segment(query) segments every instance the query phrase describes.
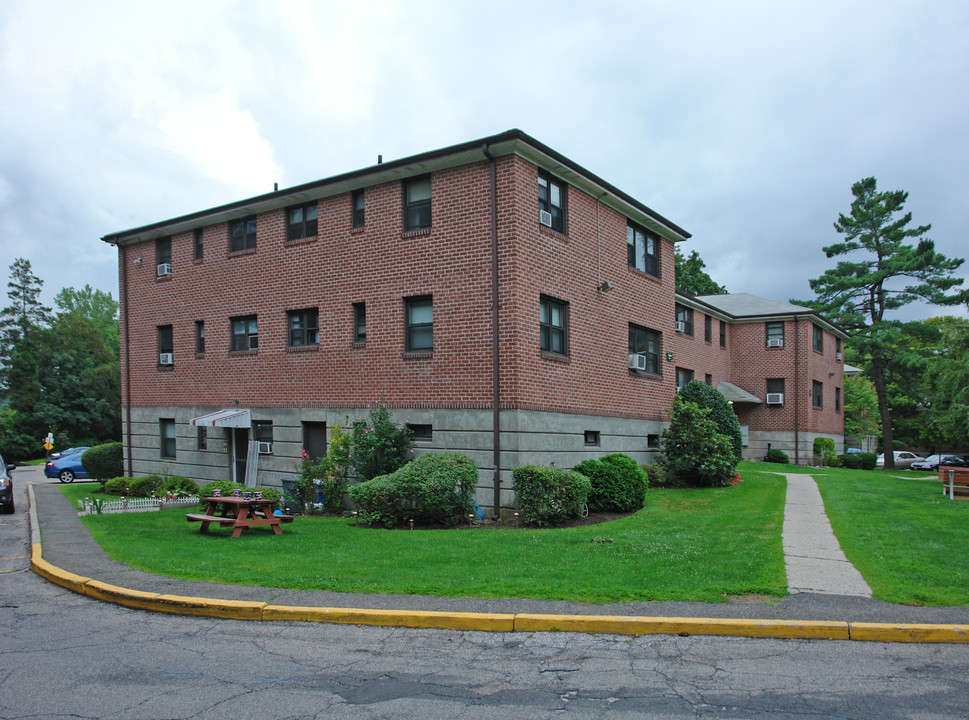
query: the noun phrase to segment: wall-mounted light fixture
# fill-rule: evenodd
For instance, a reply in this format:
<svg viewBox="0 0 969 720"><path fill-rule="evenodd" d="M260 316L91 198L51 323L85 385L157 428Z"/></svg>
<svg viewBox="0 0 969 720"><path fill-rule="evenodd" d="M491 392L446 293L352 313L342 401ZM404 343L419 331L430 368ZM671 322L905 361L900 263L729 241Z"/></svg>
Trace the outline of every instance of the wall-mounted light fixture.
<svg viewBox="0 0 969 720"><path fill-rule="evenodd" d="M602 282L597 286L597 290L601 292L607 292L615 287L607 280Z"/></svg>

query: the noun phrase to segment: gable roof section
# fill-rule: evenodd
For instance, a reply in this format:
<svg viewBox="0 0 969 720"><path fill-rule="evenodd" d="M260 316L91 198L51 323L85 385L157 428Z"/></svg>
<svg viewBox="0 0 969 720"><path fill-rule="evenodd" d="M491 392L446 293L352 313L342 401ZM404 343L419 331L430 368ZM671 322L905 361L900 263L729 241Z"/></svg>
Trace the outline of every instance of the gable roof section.
<svg viewBox="0 0 969 720"><path fill-rule="evenodd" d="M733 322L764 322L800 318L809 319L843 340L847 340L849 336L845 331L810 308L785 302L772 300L747 293L721 294L698 296L694 297L684 293L676 292L677 302L705 311Z"/></svg>
<svg viewBox="0 0 969 720"><path fill-rule="evenodd" d="M499 134L373 166L159 222L105 235L101 239L109 244L126 245L246 217L345 193L366 187L487 160L491 156L496 158L517 155L552 173L626 216L675 242L689 238L690 234L648 207L574 162L519 130L513 129Z"/></svg>

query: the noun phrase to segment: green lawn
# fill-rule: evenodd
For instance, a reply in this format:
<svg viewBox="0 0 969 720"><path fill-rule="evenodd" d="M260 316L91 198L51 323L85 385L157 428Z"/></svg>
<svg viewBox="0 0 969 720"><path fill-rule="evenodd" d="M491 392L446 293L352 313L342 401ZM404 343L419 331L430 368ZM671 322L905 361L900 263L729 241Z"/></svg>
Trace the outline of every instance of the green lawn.
<svg viewBox="0 0 969 720"><path fill-rule="evenodd" d="M112 558L148 572L186 579L298 589L324 589L348 592L410 593L457 597L559 599L595 603L654 600L724 601L729 596L752 594L784 596L786 585L781 537L785 492L784 478L759 471L761 464L745 463L740 469L745 482L731 488L694 490L649 490L645 509L619 521L578 528L545 530L517 529L389 530L356 527L345 519L299 517L284 528L281 538L261 527L232 540L227 530L213 528L207 536L200 533L198 523L186 523L184 510L85 517L84 522ZM65 494L73 498L88 496L90 488L64 487Z"/></svg>
<svg viewBox="0 0 969 720"><path fill-rule="evenodd" d="M969 501L959 500L952 501L942 496L938 477L911 471L853 471L826 469L812 472L818 483L829 519L845 553L871 586L875 598L891 602L922 605L969 605L969 506Z"/></svg>

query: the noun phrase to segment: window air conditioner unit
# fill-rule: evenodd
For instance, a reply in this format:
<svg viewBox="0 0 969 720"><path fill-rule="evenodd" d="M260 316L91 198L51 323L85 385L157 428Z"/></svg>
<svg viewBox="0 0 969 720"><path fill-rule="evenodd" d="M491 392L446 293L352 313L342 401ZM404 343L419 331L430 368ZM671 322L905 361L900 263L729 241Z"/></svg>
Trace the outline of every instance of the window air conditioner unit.
<svg viewBox="0 0 969 720"><path fill-rule="evenodd" d="M678 320L675 324L675 328L676 332L685 333L686 327L686 323Z"/></svg>
<svg viewBox="0 0 969 720"><path fill-rule="evenodd" d="M784 393L767 393L766 398L766 403L769 405L783 405L784 399Z"/></svg>
<svg viewBox="0 0 969 720"><path fill-rule="evenodd" d="M843 357L842 353L841 352L837 352L836 355L836 359L837 361L841 361Z"/></svg>
<svg viewBox="0 0 969 720"><path fill-rule="evenodd" d="M272 442L258 442L258 454L272 454Z"/></svg>
<svg viewBox="0 0 969 720"><path fill-rule="evenodd" d="M552 222L552 214L549 212L544 210L540 210L539 216L539 220L541 224L551 228Z"/></svg>
<svg viewBox="0 0 969 720"><path fill-rule="evenodd" d="M646 363L647 359L645 355L637 354L629 354L628 359L628 365L629 369L644 371L648 368Z"/></svg>
<svg viewBox="0 0 969 720"><path fill-rule="evenodd" d="M173 353L160 353L159 358L159 365L173 365Z"/></svg>
<svg viewBox="0 0 969 720"><path fill-rule="evenodd" d="M767 340L767 347L783 347L784 342L783 339L777 338L772 338Z"/></svg>
<svg viewBox="0 0 969 720"><path fill-rule="evenodd" d="M157 274L160 278L160 276L170 275L172 271L172 267L171 263L162 263L157 266Z"/></svg>

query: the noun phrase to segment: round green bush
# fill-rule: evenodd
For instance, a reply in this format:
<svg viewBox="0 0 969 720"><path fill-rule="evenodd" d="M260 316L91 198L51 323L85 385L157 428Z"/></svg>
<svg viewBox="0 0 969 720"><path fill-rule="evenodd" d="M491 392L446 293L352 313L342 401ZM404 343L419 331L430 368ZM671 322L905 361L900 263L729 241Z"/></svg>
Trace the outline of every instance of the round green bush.
<svg viewBox="0 0 969 720"><path fill-rule="evenodd" d="M164 495L168 493L172 493L178 495L196 495L199 490L198 484L193 480L184 476L173 476L163 481L159 489L159 494Z"/></svg>
<svg viewBox="0 0 969 720"><path fill-rule="evenodd" d="M543 527L559 525L582 514L592 487L588 477L578 472L538 466L523 466L512 469L513 487L516 497L521 520L527 525Z"/></svg>
<svg viewBox="0 0 969 720"><path fill-rule="evenodd" d="M646 473L632 458L622 454L610 454L597 459L588 459L576 465L573 469L589 478L591 483L591 491L588 497L588 506L590 511L601 512L626 512L641 508L644 504L648 481Z"/></svg>
<svg viewBox="0 0 969 720"><path fill-rule="evenodd" d="M390 527L401 525L410 520L423 524L436 524L453 525L466 520L471 511L478 480L477 468L469 457L461 453L449 452L445 453L427 453L404 465L391 474L381 475L350 487L349 492L351 498L360 508L366 521Z"/></svg>
<svg viewBox="0 0 969 720"><path fill-rule="evenodd" d="M247 487L243 484L228 481L220 480L207 483L197 490L200 500L202 506L206 505L204 498L213 496L213 491L218 489L223 496L231 496L234 490L238 490L241 492L253 492L257 490L262 492L264 499L271 500L278 505L281 495L279 490L275 488L264 487L254 488Z"/></svg>
<svg viewBox="0 0 969 720"><path fill-rule="evenodd" d="M703 382L695 380L689 383L678 392L678 397L684 400L693 402L702 408L710 409L709 419L715 423L720 433L728 438L732 450L734 466L743 459L742 430L733 408L719 391Z"/></svg>
<svg viewBox="0 0 969 720"><path fill-rule="evenodd" d="M150 474L145 476L139 477L134 479L130 486L130 496L144 498L151 497L153 493L157 498L159 495L159 491L165 479L158 475Z"/></svg>
<svg viewBox="0 0 969 720"><path fill-rule="evenodd" d="M113 442L91 447L81 455L81 462L90 477L100 480L120 476L124 473L123 460L123 444L119 442Z"/></svg>
<svg viewBox="0 0 969 720"><path fill-rule="evenodd" d="M131 477L123 476L119 476L110 479L104 482L102 488L102 492L106 494L122 496L127 495L129 490L134 483L136 479Z"/></svg>
<svg viewBox="0 0 969 720"><path fill-rule="evenodd" d="M767 453L765 459L768 462L783 464L787 464L790 462L787 454L780 450L772 447Z"/></svg>

